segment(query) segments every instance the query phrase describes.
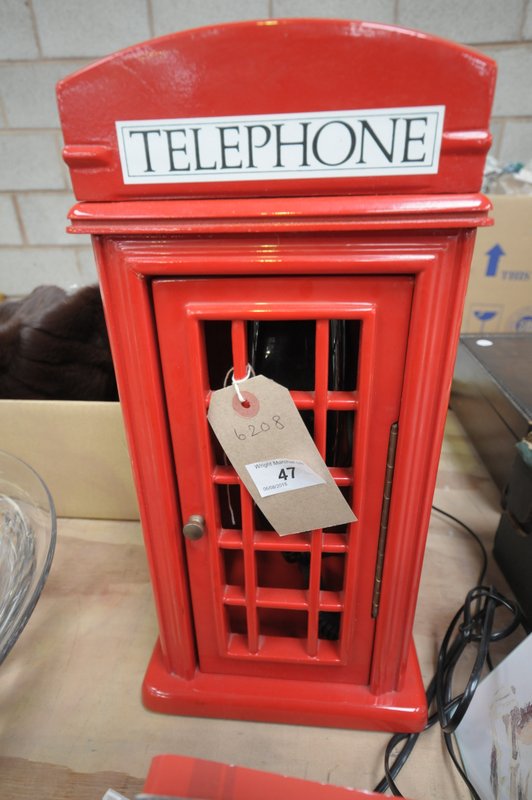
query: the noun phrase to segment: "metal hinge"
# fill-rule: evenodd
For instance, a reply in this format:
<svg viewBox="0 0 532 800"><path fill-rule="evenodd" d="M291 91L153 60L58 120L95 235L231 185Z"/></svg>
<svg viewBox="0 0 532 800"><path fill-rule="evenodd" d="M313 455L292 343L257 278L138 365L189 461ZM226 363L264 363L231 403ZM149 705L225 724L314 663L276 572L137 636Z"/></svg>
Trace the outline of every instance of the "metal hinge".
<svg viewBox="0 0 532 800"><path fill-rule="evenodd" d="M388 526L389 511L390 507L396 454L398 433L398 423L396 422L391 426L389 439L381 515L374 585L372 605L372 617L375 618L378 614L381 590L384 559Z"/></svg>

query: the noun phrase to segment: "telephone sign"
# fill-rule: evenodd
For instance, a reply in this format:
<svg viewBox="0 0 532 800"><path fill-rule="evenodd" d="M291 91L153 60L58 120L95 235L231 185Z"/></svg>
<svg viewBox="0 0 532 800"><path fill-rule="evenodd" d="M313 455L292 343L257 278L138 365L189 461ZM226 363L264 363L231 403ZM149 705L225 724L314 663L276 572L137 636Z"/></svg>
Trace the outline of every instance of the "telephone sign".
<svg viewBox="0 0 532 800"><path fill-rule="evenodd" d="M424 107L277 115L268 118L260 116L116 122L116 126L124 183L168 183L255 180L277 180L306 177L369 176L421 174L437 174L444 115L444 107Z"/></svg>

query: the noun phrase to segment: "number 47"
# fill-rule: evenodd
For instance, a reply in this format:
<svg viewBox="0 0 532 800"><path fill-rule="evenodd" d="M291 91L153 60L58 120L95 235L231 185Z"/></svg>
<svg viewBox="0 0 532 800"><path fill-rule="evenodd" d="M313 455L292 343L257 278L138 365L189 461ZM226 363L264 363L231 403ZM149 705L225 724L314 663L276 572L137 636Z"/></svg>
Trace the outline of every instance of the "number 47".
<svg viewBox="0 0 532 800"><path fill-rule="evenodd" d="M284 468L280 470L278 477L279 480L288 480L289 477L293 479L295 478L295 467L287 467L289 468ZM291 474L290 476L286 473L290 472Z"/></svg>

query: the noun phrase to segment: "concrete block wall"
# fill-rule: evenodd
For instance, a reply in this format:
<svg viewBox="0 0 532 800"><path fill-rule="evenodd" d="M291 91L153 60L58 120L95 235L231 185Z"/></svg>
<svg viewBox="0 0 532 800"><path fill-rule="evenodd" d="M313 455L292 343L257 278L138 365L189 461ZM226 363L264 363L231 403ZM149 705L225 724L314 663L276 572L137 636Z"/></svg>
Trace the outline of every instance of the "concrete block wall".
<svg viewBox="0 0 532 800"><path fill-rule="evenodd" d="M498 60L499 76L492 126L494 137L493 154L504 161L532 160L532 0L331 0L204 0L196 4L186 0L0 0L0 294L15 295L25 294L44 282L66 287L94 282L96 277L89 241L84 236L66 236L66 213L74 201L70 188L68 172L61 159L62 142L55 102L55 82L96 59L131 44L177 30L233 20L285 17L327 17L365 19L413 27L472 46Z"/></svg>

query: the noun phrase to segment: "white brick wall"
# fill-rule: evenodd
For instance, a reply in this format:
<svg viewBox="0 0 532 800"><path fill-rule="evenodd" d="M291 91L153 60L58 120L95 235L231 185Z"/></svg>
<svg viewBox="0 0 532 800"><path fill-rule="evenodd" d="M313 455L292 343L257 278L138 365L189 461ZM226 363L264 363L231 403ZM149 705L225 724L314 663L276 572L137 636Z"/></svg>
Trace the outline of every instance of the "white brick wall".
<svg viewBox="0 0 532 800"><path fill-rule="evenodd" d="M65 228L68 212L73 203L72 197L69 192L27 192L18 194L18 205L22 224L26 234L27 244L32 245L65 245L69 247L73 246L90 245L90 237L86 235L71 235L66 233Z"/></svg>
<svg viewBox="0 0 532 800"><path fill-rule="evenodd" d="M17 191L41 189L66 189L66 184L61 160L59 136L58 132L53 130L41 130L5 129L0 132L0 191Z"/></svg>
<svg viewBox="0 0 532 800"><path fill-rule="evenodd" d="M525 20L523 30L523 37L528 40L532 39L532 3L528 2L527 7L525 13Z"/></svg>
<svg viewBox="0 0 532 800"><path fill-rule="evenodd" d="M2 291L7 295L15 295L28 293L36 286L43 284L55 284L66 288L96 282L96 272L93 264L85 256L84 249L65 247L42 247L2 247Z"/></svg>
<svg viewBox="0 0 532 800"><path fill-rule="evenodd" d="M58 119L55 92L56 83L62 78L79 69L91 61L21 61L0 63L0 95L7 125L12 128L45 128L58 129Z"/></svg>
<svg viewBox="0 0 532 800"><path fill-rule="evenodd" d="M396 0L272 0L273 10L273 17L319 17L345 19L360 19L393 24L395 17Z"/></svg>
<svg viewBox="0 0 532 800"><path fill-rule="evenodd" d="M31 0L35 16L36 32L43 57L65 57L102 56L136 42L148 39L151 35L147 0L89 0Z"/></svg>
<svg viewBox="0 0 532 800"><path fill-rule="evenodd" d="M21 294L44 282L67 286L96 281L92 252L85 236L66 236L66 213L74 201L69 188L68 172L61 160L61 139L55 101L55 82L97 58L142 40L191 27L242 19L298 16L361 19L404 25L469 44L497 59L500 68L492 128L494 136L493 153L505 161L532 160L532 0L345 0L206 0L196 3L183 0L0 0L0 294Z"/></svg>
<svg viewBox="0 0 532 800"><path fill-rule="evenodd" d="M398 24L428 32L435 33L441 37L469 44L495 42L518 41L521 37L523 18L523 0L444 0L399 0Z"/></svg>
<svg viewBox="0 0 532 800"><path fill-rule="evenodd" d="M0 53L4 59L35 59L40 56L32 20L32 13L28 3L24 3L19 0L1 0L0 5Z"/></svg>
<svg viewBox="0 0 532 800"><path fill-rule="evenodd" d="M503 162L510 162L516 159L516 154L530 152L532 140L532 118L527 119L510 119L504 122L504 135L502 143L499 149L499 156Z"/></svg>
<svg viewBox="0 0 532 800"><path fill-rule="evenodd" d="M198 27L215 22L228 22L245 20L269 18L269 0L232 0L228 2L220 2L220 0L203 0L195 3L188 0L151 0L153 16L154 35L159 36L175 31Z"/></svg>
<svg viewBox="0 0 532 800"><path fill-rule="evenodd" d="M8 194L2 194L0 197L0 245L20 245L24 244L20 225L18 219L17 210L12 196Z"/></svg>
<svg viewBox="0 0 532 800"><path fill-rule="evenodd" d="M493 113L495 117L505 118L512 117L532 117L532 44L523 43L503 46L486 46L483 51L497 61L498 67L498 79ZM532 151L528 157L532 157Z"/></svg>

